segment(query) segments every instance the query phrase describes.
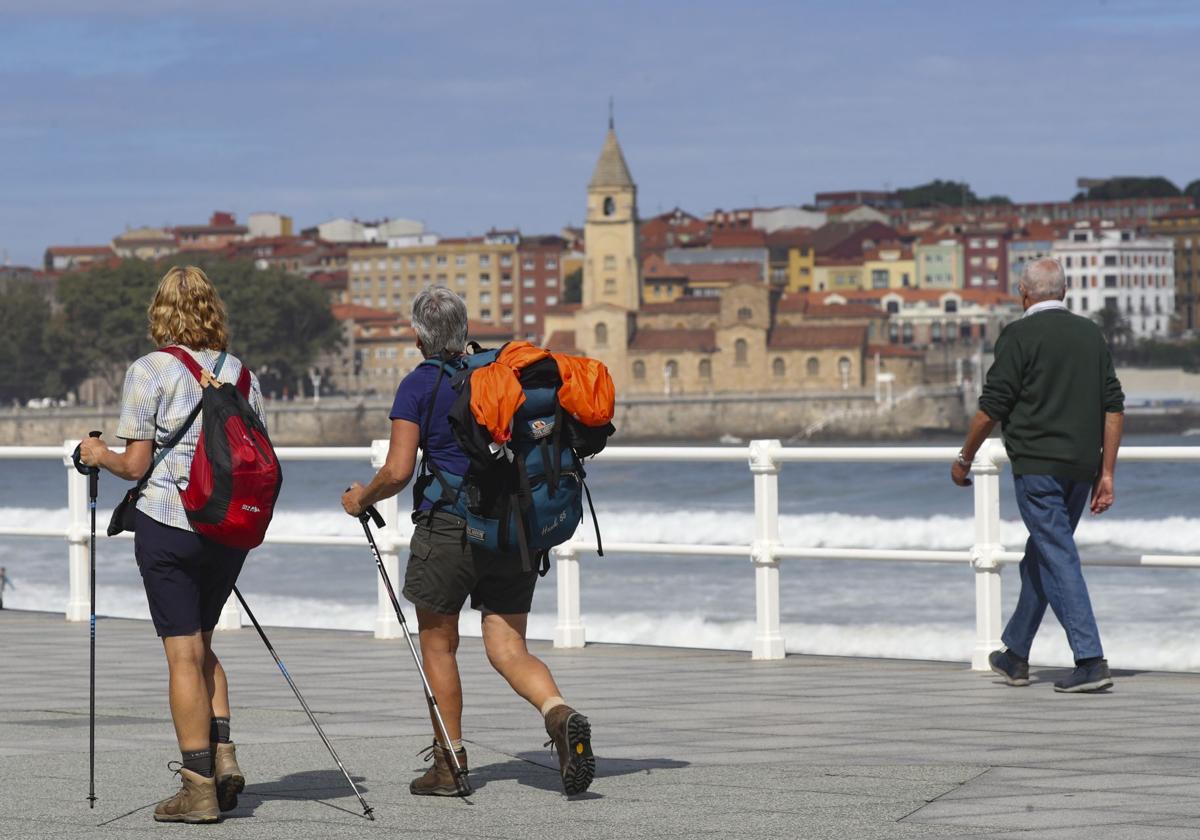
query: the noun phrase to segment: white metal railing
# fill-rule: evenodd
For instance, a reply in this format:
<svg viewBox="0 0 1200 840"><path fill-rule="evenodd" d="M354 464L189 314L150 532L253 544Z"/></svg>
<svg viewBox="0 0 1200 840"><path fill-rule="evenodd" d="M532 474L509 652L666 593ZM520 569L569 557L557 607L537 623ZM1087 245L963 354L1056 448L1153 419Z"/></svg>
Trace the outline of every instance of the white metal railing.
<svg viewBox="0 0 1200 840"><path fill-rule="evenodd" d="M969 564L975 575L976 629L971 668L986 671L988 652L1001 646L1001 567L1021 562L1022 553L1005 550L1000 540L1000 474L1007 457L999 440L991 439L980 448L974 464L974 530L971 548L958 550L918 550L811 547L780 541L778 475L786 463L929 463L949 465L958 450L952 447L785 447L777 440L756 440L740 447L609 447L598 458L604 462L725 462L748 463L753 480L754 524L744 543L712 545L605 541L606 553L749 558L755 569L756 628L751 650L754 659L777 659L785 656L780 614L780 561L809 559ZM69 592L65 618L79 622L89 618L87 478L74 470L70 456L77 441L67 441L60 447L0 447L0 459L60 459L67 471L69 517L65 528L0 526L0 536L64 538L68 542ZM556 647L578 648L585 644L585 633L580 606L581 575L580 556L597 552L597 545L582 536L555 549L557 576L557 617L554 639ZM401 516L396 496L377 506L388 524L376 537L391 578L399 580L401 550L407 547L413 529L408 516ZM276 450L282 461L317 461L367 459L378 469L386 458L388 440L377 440L369 447L281 447ZM1085 565L1200 568L1200 555L1084 556ZM1123 447L1120 462L1200 462L1200 447ZM376 638L397 638L401 631L381 581L377 581ZM362 546L360 537L271 534L266 541L277 544ZM222 613L220 630L241 627L241 617L233 598Z"/></svg>

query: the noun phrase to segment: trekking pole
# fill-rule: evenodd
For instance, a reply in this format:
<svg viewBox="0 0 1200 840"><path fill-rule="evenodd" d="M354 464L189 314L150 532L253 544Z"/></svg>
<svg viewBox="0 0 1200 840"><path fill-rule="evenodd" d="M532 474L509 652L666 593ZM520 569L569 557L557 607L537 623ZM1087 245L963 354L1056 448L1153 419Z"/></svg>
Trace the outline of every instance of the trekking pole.
<svg viewBox="0 0 1200 840"><path fill-rule="evenodd" d="M374 521L376 527L382 528L386 525L378 511L372 506L368 506L359 517L376 561L377 566L403 631L403 635L408 644L421 679L426 699L452 763L456 789L461 796L469 796L472 792L465 768L461 766L453 746L436 700L425 672L416 647L412 640L405 618L370 527L370 522Z"/></svg>
<svg viewBox="0 0 1200 840"><path fill-rule="evenodd" d="M240 592L235 585L233 591L273 658L276 664L288 683L330 754L353 790L362 807L364 816L374 821L373 810L367 803L328 739L283 663Z"/></svg>
<svg viewBox="0 0 1200 840"><path fill-rule="evenodd" d="M88 476L88 491L90 522L89 560L90 564L90 654L89 689L89 807L93 809L97 798L95 794L95 656L96 624L96 512L99 472L98 467L84 465L81 460L81 445L77 445L72 455L73 464L78 472ZM89 432L90 438L100 438L103 432L94 430Z"/></svg>

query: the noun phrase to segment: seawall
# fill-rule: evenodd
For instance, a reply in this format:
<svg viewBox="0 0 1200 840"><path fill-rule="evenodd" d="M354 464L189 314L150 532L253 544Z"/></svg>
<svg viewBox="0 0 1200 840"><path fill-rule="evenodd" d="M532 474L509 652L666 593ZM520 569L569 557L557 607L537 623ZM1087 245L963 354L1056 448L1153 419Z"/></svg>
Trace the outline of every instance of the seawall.
<svg viewBox="0 0 1200 840"><path fill-rule="evenodd" d="M963 400L955 389L904 398L890 408L876 405L873 393L841 392L833 394L641 397L618 401L615 423L621 443L671 440L712 442L724 436L743 438L819 439L834 436L840 439L901 439L928 431L957 431L964 423ZM363 445L389 436L388 401L353 402L325 400L315 407L309 402L273 403L268 406L268 424L275 445ZM93 408L20 409L0 412L0 445L53 445L85 435L90 429L102 429L111 441L120 413L116 406Z"/></svg>

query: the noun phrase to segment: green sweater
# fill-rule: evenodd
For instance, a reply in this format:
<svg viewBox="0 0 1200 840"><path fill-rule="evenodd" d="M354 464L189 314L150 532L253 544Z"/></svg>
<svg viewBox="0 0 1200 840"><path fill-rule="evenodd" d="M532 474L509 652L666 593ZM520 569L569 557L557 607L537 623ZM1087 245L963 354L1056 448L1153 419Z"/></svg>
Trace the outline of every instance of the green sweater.
<svg viewBox="0 0 1200 840"><path fill-rule="evenodd" d="M1050 309L1025 317L1004 327L996 343L993 364L988 372L978 407L1001 425L1004 441L1015 474L1040 474L1080 480L1093 480L1100 469L1105 414L1124 412L1124 396L1106 344L1097 324L1063 309Z"/></svg>

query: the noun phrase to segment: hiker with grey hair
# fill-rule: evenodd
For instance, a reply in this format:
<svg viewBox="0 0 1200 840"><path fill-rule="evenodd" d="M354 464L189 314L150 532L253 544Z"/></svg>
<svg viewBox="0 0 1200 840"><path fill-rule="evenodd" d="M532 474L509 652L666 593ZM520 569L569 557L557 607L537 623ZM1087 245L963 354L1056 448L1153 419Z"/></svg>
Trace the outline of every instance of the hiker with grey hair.
<svg viewBox="0 0 1200 840"><path fill-rule="evenodd" d="M457 663L459 613L469 597L472 608L481 611L483 644L490 663L520 696L538 709L558 756L565 793L582 793L590 784L594 771L588 720L566 704L547 666L526 649L526 629L538 572L524 568L521 556L488 552L467 540L465 520L430 501L424 489L429 475L414 482L414 525L403 595L416 606L422 661L452 744L444 744L435 719L433 745L424 751L434 764L410 785L412 795L458 796L449 750L453 748L459 767L468 768L461 733L462 691ZM470 460L455 438L448 419L457 395L446 372L460 370L467 340L467 310L461 298L447 287L435 286L420 292L412 304L412 324L424 361L400 383L390 415L392 435L385 463L366 487L354 482L342 497L343 509L358 518L366 508L401 492L414 477L418 447L434 470L461 477L467 473Z"/></svg>
<svg viewBox="0 0 1200 840"><path fill-rule="evenodd" d="M1021 586L1019 600L1002 637L1006 648L989 654L990 668L1012 686L1029 685L1028 659L1032 643L1048 604L1065 631L1077 665L1071 674L1053 685L1057 692L1085 692L1109 689L1112 683L1073 535L1090 495L1092 515L1104 513L1114 502L1114 471L1123 428L1124 396L1103 336L1095 322L1070 312L1064 304L1066 281L1061 265L1054 259L1040 259L1026 266L1019 287L1025 316L1005 327L998 338L977 411L950 475L955 484L966 487L974 455L998 422L1012 467L1018 507L1029 534L1020 568Z"/></svg>

